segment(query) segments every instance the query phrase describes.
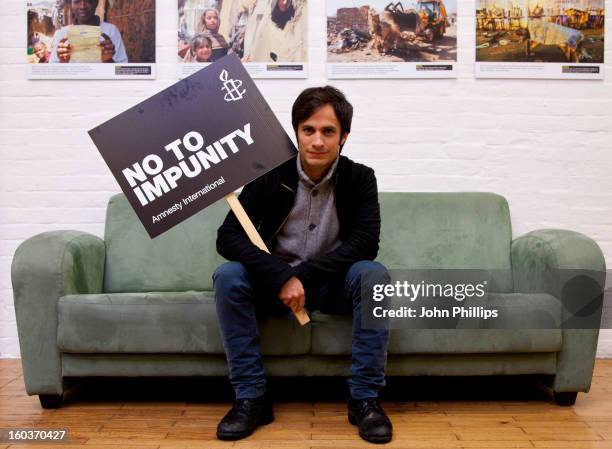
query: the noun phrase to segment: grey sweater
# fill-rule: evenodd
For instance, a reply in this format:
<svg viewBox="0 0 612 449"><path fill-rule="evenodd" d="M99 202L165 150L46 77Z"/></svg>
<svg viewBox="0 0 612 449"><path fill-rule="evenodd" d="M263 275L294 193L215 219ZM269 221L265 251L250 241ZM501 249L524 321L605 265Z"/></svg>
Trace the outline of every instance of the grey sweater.
<svg viewBox="0 0 612 449"><path fill-rule="evenodd" d="M341 243L339 239L339 223L335 203L335 195L334 190L336 169L338 162L338 158L330 168L328 174L316 185L304 172L298 155L296 161L299 179L295 202L277 237L276 245L273 253L291 265L295 266L306 260L312 259L323 255L337 248Z"/></svg>

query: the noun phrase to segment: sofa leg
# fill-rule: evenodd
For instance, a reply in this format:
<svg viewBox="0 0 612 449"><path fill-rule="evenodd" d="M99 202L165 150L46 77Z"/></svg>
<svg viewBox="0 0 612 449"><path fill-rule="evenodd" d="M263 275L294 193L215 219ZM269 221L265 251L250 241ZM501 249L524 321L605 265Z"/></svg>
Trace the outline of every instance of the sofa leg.
<svg viewBox="0 0 612 449"><path fill-rule="evenodd" d="M62 395L46 394L39 394L39 398L41 406L45 409L55 409L60 407L62 403Z"/></svg>
<svg viewBox="0 0 612 449"><path fill-rule="evenodd" d="M572 406L575 404L578 392L554 392L554 397L557 404L561 406Z"/></svg>

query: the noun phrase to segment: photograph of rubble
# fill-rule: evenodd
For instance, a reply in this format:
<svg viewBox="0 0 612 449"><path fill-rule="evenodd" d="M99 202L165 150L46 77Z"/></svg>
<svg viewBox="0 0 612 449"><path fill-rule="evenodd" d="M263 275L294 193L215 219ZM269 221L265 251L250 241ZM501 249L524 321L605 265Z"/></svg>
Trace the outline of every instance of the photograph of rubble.
<svg viewBox="0 0 612 449"><path fill-rule="evenodd" d="M259 78L303 78L307 76L307 0L178 0L178 47L179 77L185 77L202 68L202 64L213 62L228 54L236 54L242 61L252 77Z"/></svg>
<svg viewBox="0 0 612 449"><path fill-rule="evenodd" d="M454 77L454 64L457 59L457 0L407 0L391 2L387 0L327 0L327 49L328 77L333 78L370 78L433 77Z"/></svg>
<svg viewBox="0 0 612 449"><path fill-rule="evenodd" d="M476 0L476 76L501 77L572 78L601 78L604 59L604 0Z"/></svg>

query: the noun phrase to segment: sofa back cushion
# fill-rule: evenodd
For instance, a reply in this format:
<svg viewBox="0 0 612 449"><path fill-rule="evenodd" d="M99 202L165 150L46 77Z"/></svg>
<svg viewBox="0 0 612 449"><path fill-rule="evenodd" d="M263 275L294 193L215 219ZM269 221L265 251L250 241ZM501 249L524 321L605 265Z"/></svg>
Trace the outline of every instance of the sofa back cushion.
<svg viewBox="0 0 612 449"><path fill-rule="evenodd" d="M492 274L496 281L496 290L502 292L512 291L512 282L510 252L511 238L511 225L507 201L501 196L495 194L474 192L464 193L424 193L381 193L380 197L382 224L380 249L378 258L388 269L474 269L495 270Z"/></svg>
<svg viewBox="0 0 612 449"><path fill-rule="evenodd" d="M151 240L123 193L111 198L107 210L105 234L106 254L104 288L105 292L136 292L197 290L198 291L212 291L212 275L217 266L226 261L216 252L216 240L217 230L229 209L224 201L219 201L175 227Z"/></svg>
<svg viewBox="0 0 612 449"><path fill-rule="evenodd" d="M510 259L511 227L507 202L502 196L488 193L380 193L382 228L380 249L378 259L390 269L478 269L503 270L495 273L498 278L497 291L512 291ZM154 239L150 238L123 194L112 196L108 206L105 232L106 254L104 290L108 292L184 291L189 290L212 291L212 274L217 266L225 261L216 251L216 232L229 208L222 200Z"/></svg>

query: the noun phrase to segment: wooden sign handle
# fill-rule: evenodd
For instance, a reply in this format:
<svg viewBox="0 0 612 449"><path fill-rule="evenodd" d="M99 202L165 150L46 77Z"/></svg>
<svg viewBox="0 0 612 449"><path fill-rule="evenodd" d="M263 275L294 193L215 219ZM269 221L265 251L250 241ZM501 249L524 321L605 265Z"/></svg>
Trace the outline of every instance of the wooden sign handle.
<svg viewBox="0 0 612 449"><path fill-rule="evenodd" d="M251 221L241 204L235 193L231 193L224 197L253 244L265 252L270 253L265 243ZM301 311L293 312L296 318L301 325L307 324L310 320L308 315L304 309L299 310Z"/></svg>

